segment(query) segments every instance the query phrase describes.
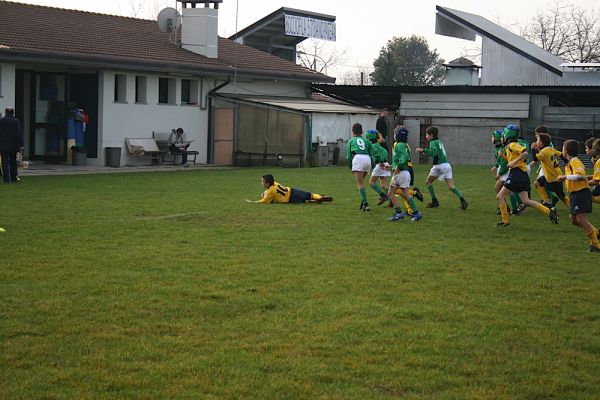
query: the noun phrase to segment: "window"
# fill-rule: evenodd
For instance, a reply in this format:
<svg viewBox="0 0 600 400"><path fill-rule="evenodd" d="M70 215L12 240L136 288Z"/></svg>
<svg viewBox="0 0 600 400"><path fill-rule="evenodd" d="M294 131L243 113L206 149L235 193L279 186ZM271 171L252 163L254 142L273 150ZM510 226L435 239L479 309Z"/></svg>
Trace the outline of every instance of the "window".
<svg viewBox="0 0 600 400"><path fill-rule="evenodd" d="M181 84L181 105L194 105L198 104L198 81L196 80L182 79Z"/></svg>
<svg viewBox="0 0 600 400"><path fill-rule="evenodd" d="M175 104L175 79L171 78L159 78L159 95L158 104Z"/></svg>
<svg viewBox="0 0 600 400"><path fill-rule="evenodd" d="M127 102L126 101L126 76L124 75L116 74L115 76L114 87L114 102L123 103Z"/></svg>
<svg viewBox="0 0 600 400"><path fill-rule="evenodd" d="M135 81L135 103L147 104L147 78L144 76L136 76Z"/></svg>

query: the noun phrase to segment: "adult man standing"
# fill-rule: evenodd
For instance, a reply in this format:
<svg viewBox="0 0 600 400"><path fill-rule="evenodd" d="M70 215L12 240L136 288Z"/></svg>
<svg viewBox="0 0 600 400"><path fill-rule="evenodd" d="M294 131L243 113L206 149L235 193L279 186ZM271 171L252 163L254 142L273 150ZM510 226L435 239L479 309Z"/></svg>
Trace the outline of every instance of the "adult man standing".
<svg viewBox="0 0 600 400"><path fill-rule="evenodd" d="M14 116L14 109L8 106L5 110L5 116L0 119L0 152L2 159L3 183L15 182L14 183L18 182L17 173L17 167L16 156L23 144L23 134L21 124Z"/></svg>
<svg viewBox="0 0 600 400"><path fill-rule="evenodd" d="M385 142L380 144L388 151L387 143L389 142L391 143L389 136L388 125L387 117L388 117L388 108L383 108L380 114L380 116L376 122L376 129L381 135L384 138Z"/></svg>

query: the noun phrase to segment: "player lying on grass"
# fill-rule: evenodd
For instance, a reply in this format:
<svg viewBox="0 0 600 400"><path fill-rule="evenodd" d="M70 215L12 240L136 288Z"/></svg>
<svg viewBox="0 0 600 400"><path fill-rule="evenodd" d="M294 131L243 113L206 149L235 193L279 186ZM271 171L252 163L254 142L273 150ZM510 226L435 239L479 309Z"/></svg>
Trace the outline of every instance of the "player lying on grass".
<svg viewBox="0 0 600 400"><path fill-rule="evenodd" d="M273 176L270 173L261 177L261 184L265 190L258 201L246 200L247 202L254 203L314 203L329 202L333 201L333 198L329 196L325 196L315 193L308 192L295 188L284 186L275 181Z"/></svg>

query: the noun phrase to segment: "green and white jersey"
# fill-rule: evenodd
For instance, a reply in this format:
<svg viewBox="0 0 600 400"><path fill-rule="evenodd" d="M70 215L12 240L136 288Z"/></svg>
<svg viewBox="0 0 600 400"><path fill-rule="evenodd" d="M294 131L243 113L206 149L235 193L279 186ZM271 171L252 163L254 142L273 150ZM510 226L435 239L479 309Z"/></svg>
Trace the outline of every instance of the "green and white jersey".
<svg viewBox="0 0 600 400"><path fill-rule="evenodd" d="M349 167L352 167L352 160L355 154L359 154L370 155L371 149L371 143L367 140L361 136L353 136L348 142L346 146L346 160Z"/></svg>
<svg viewBox="0 0 600 400"><path fill-rule="evenodd" d="M370 155L373 162L377 164L380 163L384 163L388 161L388 155L387 150L382 147L378 142L374 142L376 143L371 143L371 150Z"/></svg>
<svg viewBox="0 0 600 400"><path fill-rule="evenodd" d="M435 139L429 142L429 148L423 149L423 153L429 157L433 158L433 165L448 163L447 155L444 146L440 139Z"/></svg>
<svg viewBox="0 0 600 400"><path fill-rule="evenodd" d="M407 144L402 142L396 142L394 148L394 152L392 158L392 166L394 170L398 169L399 170L408 170L408 165L411 160L410 154L410 150Z"/></svg>

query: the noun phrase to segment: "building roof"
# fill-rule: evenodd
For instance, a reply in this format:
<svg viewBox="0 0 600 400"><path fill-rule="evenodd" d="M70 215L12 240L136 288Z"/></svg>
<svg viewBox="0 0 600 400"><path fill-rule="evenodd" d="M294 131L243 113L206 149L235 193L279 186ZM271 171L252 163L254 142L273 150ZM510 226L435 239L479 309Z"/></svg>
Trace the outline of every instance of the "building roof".
<svg viewBox="0 0 600 400"><path fill-rule="evenodd" d="M472 61L464 57L460 57L458 58L453 60L445 64L443 64L443 66L451 68L468 68L477 69L481 68L481 67L477 65Z"/></svg>
<svg viewBox="0 0 600 400"><path fill-rule="evenodd" d="M258 77L315 82L334 82L332 78L280 58L224 38L219 38L219 58L211 59L184 49L174 43L169 33L160 31L155 21L18 3L0 0L0 12L2 22L0 26L0 57L18 60L40 61L73 64L185 72L233 75L237 71L238 76Z"/></svg>
<svg viewBox="0 0 600 400"><path fill-rule="evenodd" d="M499 44L504 46L543 67L561 76L562 72L561 64L565 61L506 29L480 16L445 7L437 6L436 29L437 34L469 40L475 40L475 35L480 35L488 38Z"/></svg>
<svg viewBox="0 0 600 400"><path fill-rule="evenodd" d="M574 107L600 107L600 87L568 86L548 86L544 87L534 86L427 86L420 87L416 86L363 86L347 85L313 84L313 91L353 104L378 109L387 108L395 111L401 103L402 94L411 93L430 93L434 94L449 93L494 94L520 94L543 95L549 96L552 104Z"/></svg>
<svg viewBox="0 0 600 400"><path fill-rule="evenodd" d="M253 103L266 105L279 108L283 108L302 112L321 113L363 114L379 114L379 110L340 102L335 102L312 99L306 99L264 96L238 95L220 94L217 96L225 98Z"/></svg>

